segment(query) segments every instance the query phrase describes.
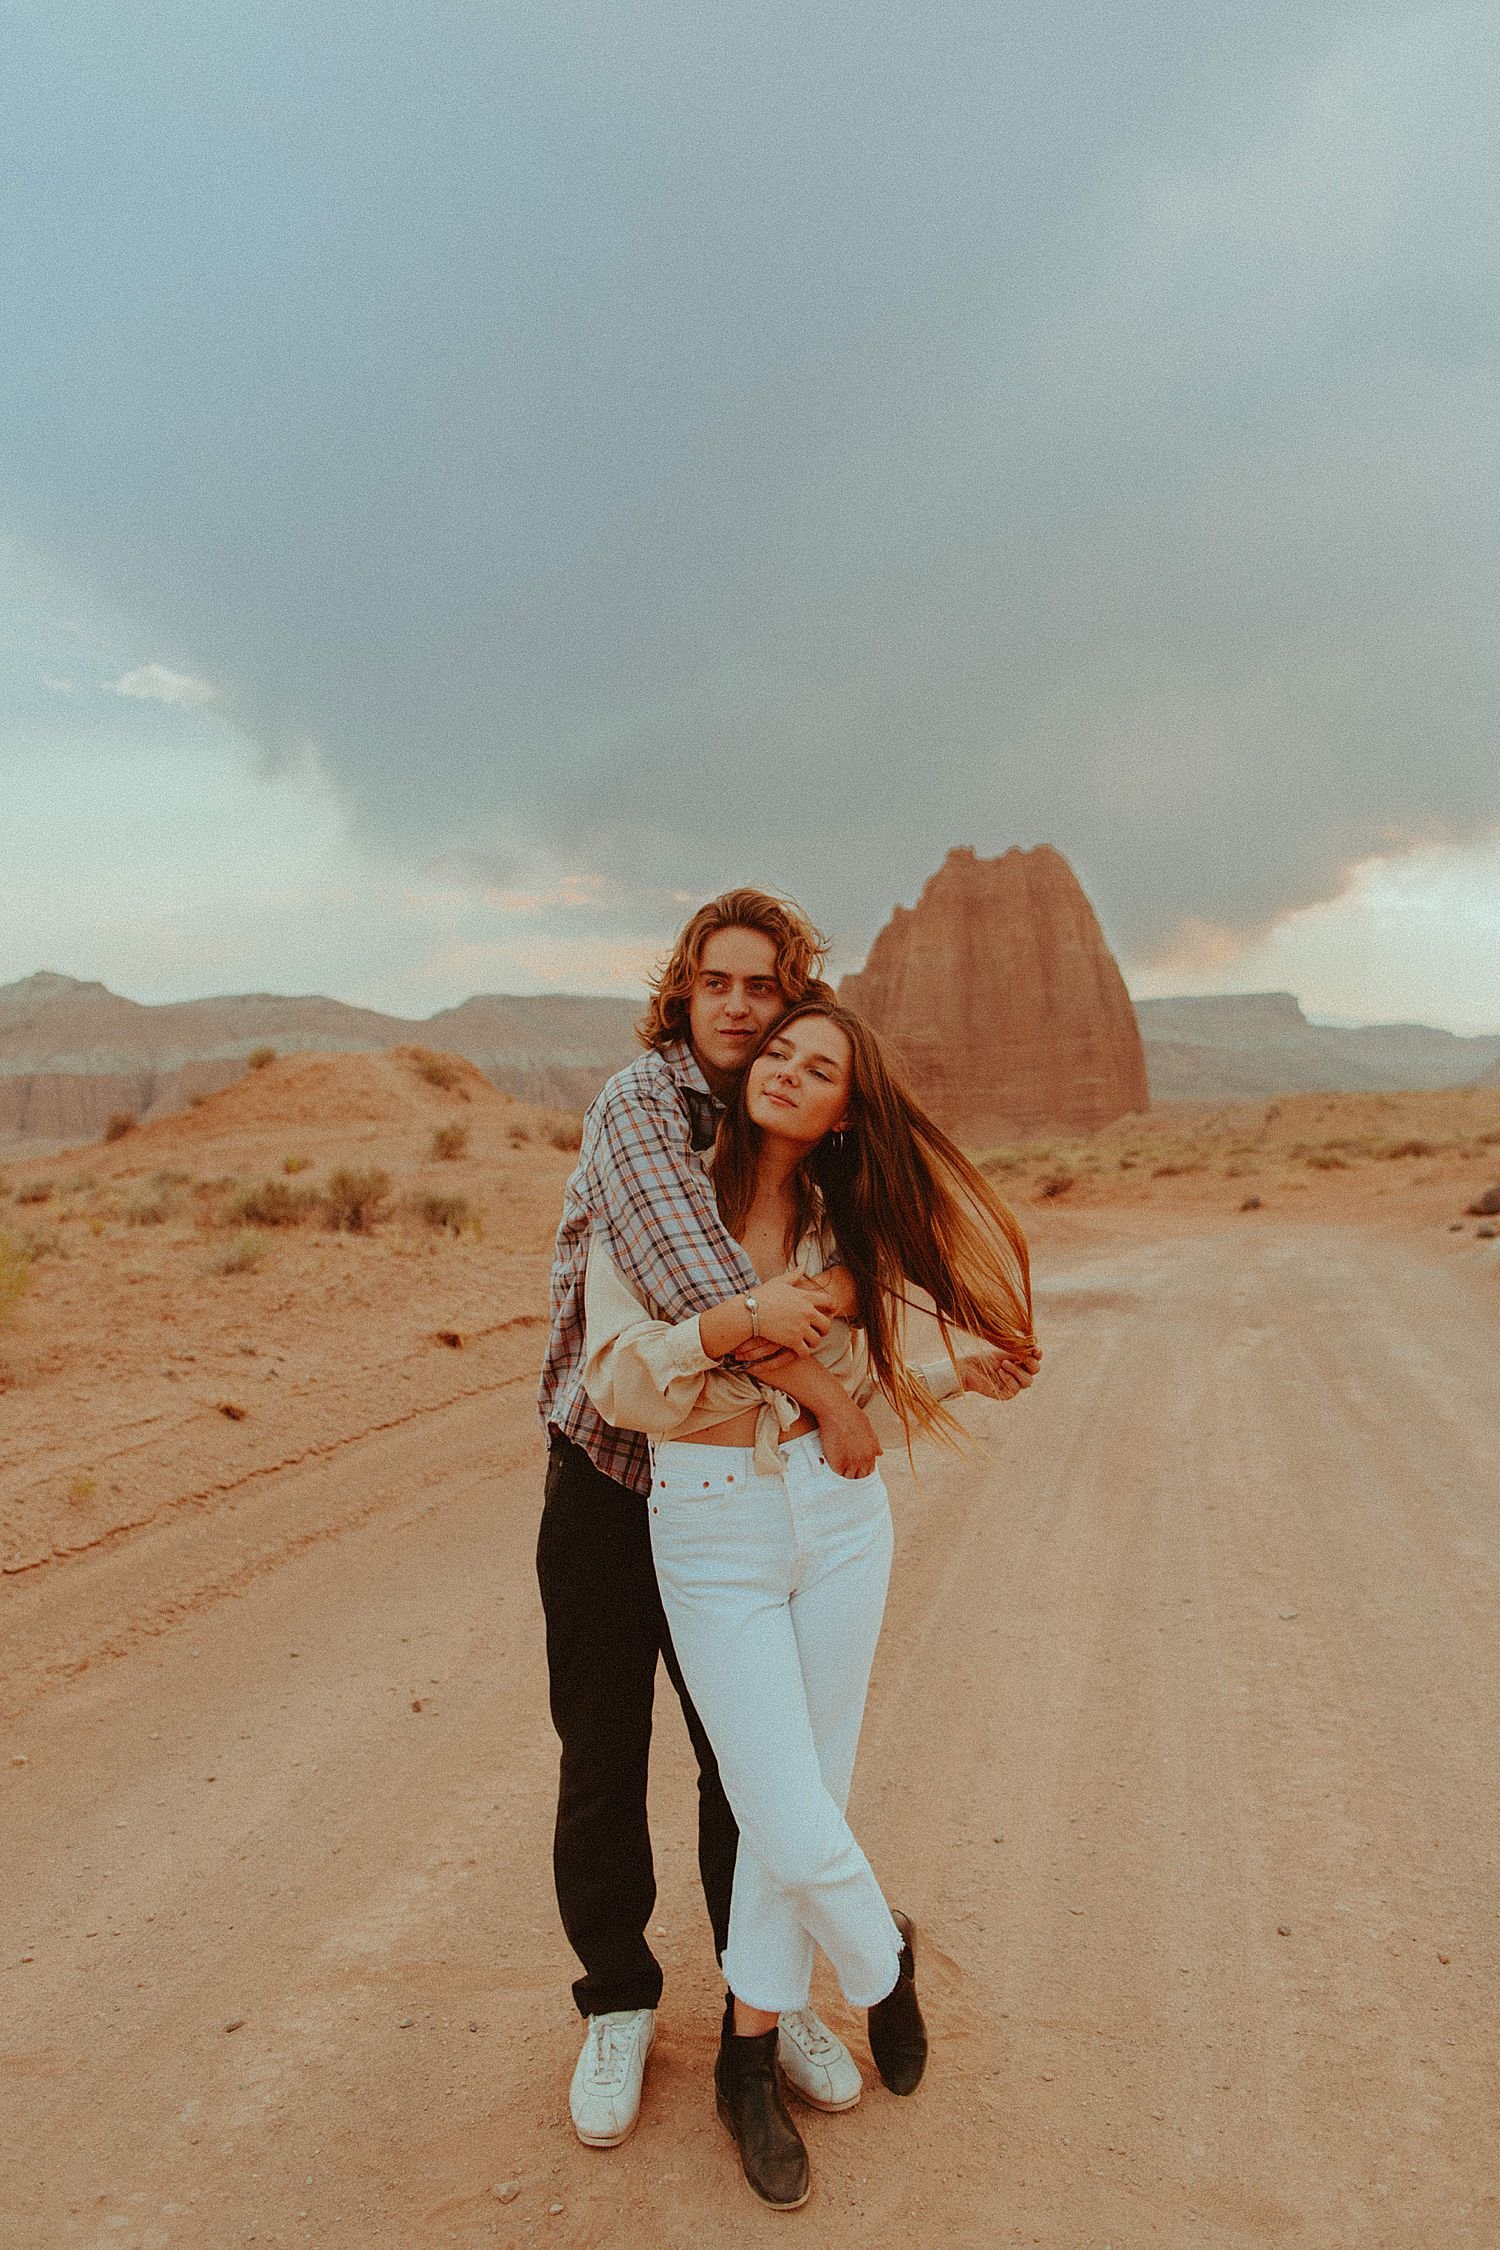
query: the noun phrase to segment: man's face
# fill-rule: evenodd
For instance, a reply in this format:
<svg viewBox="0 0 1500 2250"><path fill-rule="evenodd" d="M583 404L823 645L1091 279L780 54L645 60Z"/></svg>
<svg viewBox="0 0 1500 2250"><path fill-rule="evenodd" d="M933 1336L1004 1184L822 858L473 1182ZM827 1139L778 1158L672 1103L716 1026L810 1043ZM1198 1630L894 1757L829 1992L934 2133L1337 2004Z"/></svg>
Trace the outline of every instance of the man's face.
<svg viewBox="0 0 1500 2250"><path fill-rule="evenodd" d="M776 946L765 932L737 927L715 932L705 943L688 1008L690 1042L710 1086L722 1096L733 1087L764 1032L783 1014L788 1003L778 981Z"/></svg>

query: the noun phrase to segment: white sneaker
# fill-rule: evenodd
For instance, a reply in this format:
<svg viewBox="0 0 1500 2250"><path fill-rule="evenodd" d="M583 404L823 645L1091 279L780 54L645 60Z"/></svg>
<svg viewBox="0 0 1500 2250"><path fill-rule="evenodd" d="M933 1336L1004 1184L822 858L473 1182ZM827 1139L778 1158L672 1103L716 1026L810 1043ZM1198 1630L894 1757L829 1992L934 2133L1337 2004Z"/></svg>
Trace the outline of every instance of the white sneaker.
<svg viewBox="0 0 1500 2250"><path fill-rule="evenodd" d="M810 2008L782 2014L778 2020L778 2060L787 2082L802 2101L822 2111L837 2112L852 2108L862 2096L862 2077L847 2048Z"/></svg>
<svg viewBox="0 0 1500 2250"><path fill-rule="evenodd" d="M589 2015L588 2033L571 2081L569 2107L579 2140L588 2147L606 2148L617 2146L629 2136L638 2121L645 2064L654 2039L655 2011L649 2007Z"/></svg>

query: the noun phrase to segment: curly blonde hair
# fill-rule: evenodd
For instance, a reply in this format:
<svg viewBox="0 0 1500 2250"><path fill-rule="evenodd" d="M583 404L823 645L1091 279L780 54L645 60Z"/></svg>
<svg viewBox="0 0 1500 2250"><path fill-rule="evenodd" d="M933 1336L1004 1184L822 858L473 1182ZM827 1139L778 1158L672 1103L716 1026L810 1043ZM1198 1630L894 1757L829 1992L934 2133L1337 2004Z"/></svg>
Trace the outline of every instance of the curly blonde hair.
<svg viewBox="0 0 1500 2250"><path fill-rule="evenodd" d="M724 893L699 908L684 925L671 951L649 980L650 1001L635 1027L643 1046L656 1050L688 1034L688 1005L707 940L720 931L743 927L769 936L776 948L776 975L788 1008L798 1004L811 993L828 991L819 982L829 943L793 901L746 886Z"/></svg>

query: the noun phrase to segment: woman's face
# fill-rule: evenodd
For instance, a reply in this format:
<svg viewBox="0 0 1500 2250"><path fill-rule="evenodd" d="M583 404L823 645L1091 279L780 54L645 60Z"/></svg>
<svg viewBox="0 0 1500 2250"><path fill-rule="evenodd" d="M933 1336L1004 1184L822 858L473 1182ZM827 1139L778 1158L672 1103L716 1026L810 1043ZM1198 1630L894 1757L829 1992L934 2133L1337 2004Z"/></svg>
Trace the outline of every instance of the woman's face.
<svg viewBox="0 0 1500 2250"><path fill-rule="evenodd" d="M746 1109L751 1122L761 1130L810 1147L847 1124L853 1055L847 1033L824 1017L809 1014L776 1031L749 1067L746 1084Z"/></svg>

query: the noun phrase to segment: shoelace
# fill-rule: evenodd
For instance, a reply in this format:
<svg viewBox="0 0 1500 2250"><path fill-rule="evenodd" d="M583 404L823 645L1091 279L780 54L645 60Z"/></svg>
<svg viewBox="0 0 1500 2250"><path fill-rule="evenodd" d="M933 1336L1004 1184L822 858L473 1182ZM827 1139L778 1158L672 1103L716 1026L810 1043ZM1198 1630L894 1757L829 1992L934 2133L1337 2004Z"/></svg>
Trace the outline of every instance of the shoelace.
<svg viewBox="0 0 1500 2250"><path fill-rule="evenodd" d="M623 2034L620 2025L606 2016L597 2016L591 2022L591 2051L589 2075L594 2085L601 2090L617 2089L624 2084L630 2042Z"/></svg>
<svg viewBox="0 0 1500 2250"><path fill-rule="evenodd" d="M811 2059L823 2059L835 2053L835 2043L824 2025L810 2010L787 2012L781 2019L782 2026Z"/></svg>

